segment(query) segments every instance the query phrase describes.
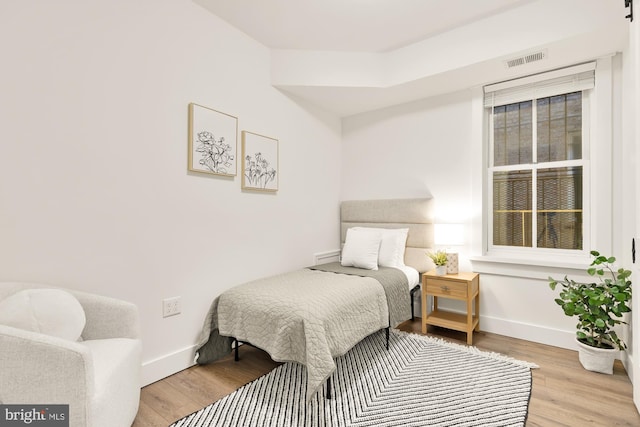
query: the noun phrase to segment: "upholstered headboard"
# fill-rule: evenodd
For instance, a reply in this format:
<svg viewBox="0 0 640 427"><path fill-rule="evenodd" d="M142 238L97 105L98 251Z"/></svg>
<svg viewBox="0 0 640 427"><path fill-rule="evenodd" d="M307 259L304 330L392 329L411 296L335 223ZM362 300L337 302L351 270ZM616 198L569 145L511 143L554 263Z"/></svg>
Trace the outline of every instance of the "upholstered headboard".
<svg viewBox="0 0 640 427"><path fill-rule="evenodd" d="M385 228L409 228L405 254L405 264L414 268L422 273L435 268L425 252L432 250L434 243L433 212L433 198L420 198L418 199L395 199L342 201L341 206L341 241L344 245L347 229L354 226Z"/></svg>

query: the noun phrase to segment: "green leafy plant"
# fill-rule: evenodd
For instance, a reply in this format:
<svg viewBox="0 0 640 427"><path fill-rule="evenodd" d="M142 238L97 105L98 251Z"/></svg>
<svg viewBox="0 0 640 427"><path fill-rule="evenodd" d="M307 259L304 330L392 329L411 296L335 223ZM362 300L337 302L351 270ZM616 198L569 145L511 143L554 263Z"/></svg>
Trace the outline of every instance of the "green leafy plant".
<svg viewBox="0 0 640 427"><path fill-rule="evenodd" d="M431 252L427 253L427 254L432 261L433 261L436 266L443 266L447 264L447 257L446 252L442 250L439 250L435 252Z"/></svg>
<svg viewBox="0 0 640 427"><path fill-rule="evenodd" d="M626 348L626 344L621 340L613 329L617 324L626 324L622 318L623 314L631 311L629 305L632 295L632 290L630 278L631 271L620 268L616 270L613 265L616 261L616 257L606 257L595 251L590 252L594 258L587 272L590 276L598 277L599 281L591 283L581 283L568 279L566 275L564 280L555 280L549 276L549 286L554 291L559 284L562 288L555 302L560 305L567 316L577 316L579 320L576 335L579 341L590 346L600 348L616 348L622 350Z"/></svg>

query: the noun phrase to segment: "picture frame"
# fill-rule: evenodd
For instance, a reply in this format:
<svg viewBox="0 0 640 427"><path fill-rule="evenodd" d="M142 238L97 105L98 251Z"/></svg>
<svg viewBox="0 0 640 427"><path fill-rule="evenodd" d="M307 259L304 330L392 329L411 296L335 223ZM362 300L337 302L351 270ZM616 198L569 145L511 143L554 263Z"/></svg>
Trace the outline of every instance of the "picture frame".
<svg viewBox="0 0 640 427"><path fill-rule="evenodd" d="M274 192L278 191L279 173L279 141L274 138L243 130L242 133L242 189L255 191Z"/></svg>
<svg viewBox="0 0 640 427"><path fill-rule="evenodd" d="M194 103L189 103L188 167L189 171L232 177L237 175L237 147L238 117Z"/></svg>

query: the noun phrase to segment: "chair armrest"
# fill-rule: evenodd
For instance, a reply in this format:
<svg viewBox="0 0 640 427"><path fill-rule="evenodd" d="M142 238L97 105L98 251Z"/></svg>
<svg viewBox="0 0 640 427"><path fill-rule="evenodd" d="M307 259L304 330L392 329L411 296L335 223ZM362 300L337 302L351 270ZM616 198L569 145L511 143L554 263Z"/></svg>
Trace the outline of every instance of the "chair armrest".
<svg viewBox="0 0 640 427"><path fill-rule="evenodd" d="M88 425L89 414L86 413L87 403L93 394L94 382L93 362L89 350L79 343L55 337L2 325L0 327L0 403L9 404L70 404L70 420L77 420L79 424L73 422L69 425Z"/></svg>
<svg viewBox="0 0 640 427"><path fill-rule="evenodd" d="M129 302L113 298L72 290L67 290L76 297L84 309L86 318L86 324L81 337L86 340L114 338L129 338L136 339L140 337L140 331L138 310L137 306Z"/></svg>

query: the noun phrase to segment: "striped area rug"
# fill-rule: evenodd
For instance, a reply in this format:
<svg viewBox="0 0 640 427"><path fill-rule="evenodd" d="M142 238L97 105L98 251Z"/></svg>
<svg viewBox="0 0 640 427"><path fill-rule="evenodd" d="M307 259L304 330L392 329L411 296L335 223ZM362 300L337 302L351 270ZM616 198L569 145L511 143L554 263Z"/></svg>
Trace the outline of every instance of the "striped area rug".
<svg viewBox="0 0 640 427"><path fill-rule="evenodd" d="M391 334L390 349L386 350L384 331L376 333L366 338L343 356L336 359L337 369L332 376L332 400L325 399L325 390L319 391L309 402L305 402L306 374L304 366L293 363L286 363L216 402L174 423L171 427L248 426L300 426L323 427L356 426L483 426L525 426L531 390L531 368L538 367L531 363L515 360L499 354L482 352L475 348L454 344L438 339L394 330Z"/></svg>

